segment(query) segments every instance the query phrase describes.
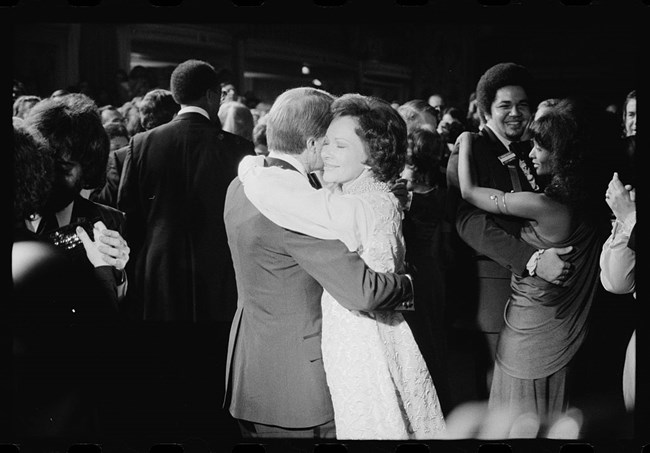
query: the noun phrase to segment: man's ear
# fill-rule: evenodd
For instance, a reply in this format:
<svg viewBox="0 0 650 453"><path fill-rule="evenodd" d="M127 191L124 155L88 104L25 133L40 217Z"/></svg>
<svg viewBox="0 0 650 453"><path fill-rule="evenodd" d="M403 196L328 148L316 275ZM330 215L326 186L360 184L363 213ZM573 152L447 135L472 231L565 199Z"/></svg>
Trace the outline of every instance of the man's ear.
<svg viewBox="0 0 650 453"><path fill-rule="evenodd" d="M317 149L318 145L318 139L314 137L309 137L307 140L306 146L307 150L313 150Z"/></svg>

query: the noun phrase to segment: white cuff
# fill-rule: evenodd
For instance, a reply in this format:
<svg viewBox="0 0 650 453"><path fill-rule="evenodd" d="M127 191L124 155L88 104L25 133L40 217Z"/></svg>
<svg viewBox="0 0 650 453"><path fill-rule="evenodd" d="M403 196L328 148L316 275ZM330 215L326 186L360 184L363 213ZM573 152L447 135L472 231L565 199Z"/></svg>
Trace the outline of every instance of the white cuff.
<svg viewBox="0 0 650 453"><path fill-rule="evenodd" d="M536 274L536 269L539 259L541 255L544 251L543 249L540 249L533 253L526 266L526 268L530 276L535 276Z"/></svg>

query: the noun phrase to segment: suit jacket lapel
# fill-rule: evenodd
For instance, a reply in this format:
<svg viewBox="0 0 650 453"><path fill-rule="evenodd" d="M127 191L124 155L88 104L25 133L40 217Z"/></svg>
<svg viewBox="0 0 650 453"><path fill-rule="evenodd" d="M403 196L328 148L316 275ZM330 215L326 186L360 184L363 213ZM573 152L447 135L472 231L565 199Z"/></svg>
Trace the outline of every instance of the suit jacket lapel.
<svg viewBox="0 0 650 453"><path fill-rule="evenodd" d="M502 155L503 154L509 152L509 148L508 150L503 143L489 127L485 127L479 132L487 138L495 145L492 150L496 156Z"/></svg>

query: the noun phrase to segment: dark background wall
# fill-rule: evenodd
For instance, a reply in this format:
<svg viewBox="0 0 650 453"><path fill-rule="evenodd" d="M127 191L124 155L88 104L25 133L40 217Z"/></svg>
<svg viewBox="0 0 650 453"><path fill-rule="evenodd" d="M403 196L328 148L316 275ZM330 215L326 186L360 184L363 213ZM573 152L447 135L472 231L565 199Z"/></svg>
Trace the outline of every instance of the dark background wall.
<svg viewBox="0 0 650 453"><path fill-rule="evenodd" d="M636 87L638 53L634 35L625 22L569 21L556 20L542 26L519 22L456 22L423 24L415 22L397 22L390 24L279 24L265 23L165 24L156 29L150 24L98 23L27 23L15 28L13 46L13 76L26 83L33 93L44 96L55 90L85 81L96 87L108 87L114 84L116 70L120 68L128 72L133 52L142 52L157 60L170 61L170 66L187 58L202 58L231 73L242 85L246 82L259 98L270 100L283 88L311 82L297 73L301 59L309 61L323 83L323 87L333 92L356 91L378 95L400 103L415 98L427 99L434 91L444 94L448 104L466 108L468 98L481 74L487 67L502 61L514 61L528 66L539 81L538 99L576 94L589 96L604 106L614 103L620 104L628 91ZM246 71L268 72L278 75L277 79L257 79L255 83L243 80ZM167 75L160 76L163 84Z"/></svg>

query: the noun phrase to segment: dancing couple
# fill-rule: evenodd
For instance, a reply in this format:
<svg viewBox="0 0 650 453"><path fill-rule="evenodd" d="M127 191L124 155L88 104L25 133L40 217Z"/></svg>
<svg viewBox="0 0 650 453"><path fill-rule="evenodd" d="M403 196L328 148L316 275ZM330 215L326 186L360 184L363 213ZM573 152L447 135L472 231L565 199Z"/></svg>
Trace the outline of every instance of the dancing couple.
<svg viewBox="0 0 650 453"><path fill-rule="evenodd" d="M347 94L337 98L322 90L304 87L287 90L276 99L268 115L267 132L269 156L245 156L227 193L224 217L237 280L238 306L230 333L226 402L244 437L286 437L356 439L432 439L444 436L445 424L432 378L401 311L413 309L413 280L404 271L404 243L401 227L402 214L399 200L391 190L403 168L407 150L407 126L390 104L375 97ZM310 183L309 174L322 170L323 187Z"/></svg>

